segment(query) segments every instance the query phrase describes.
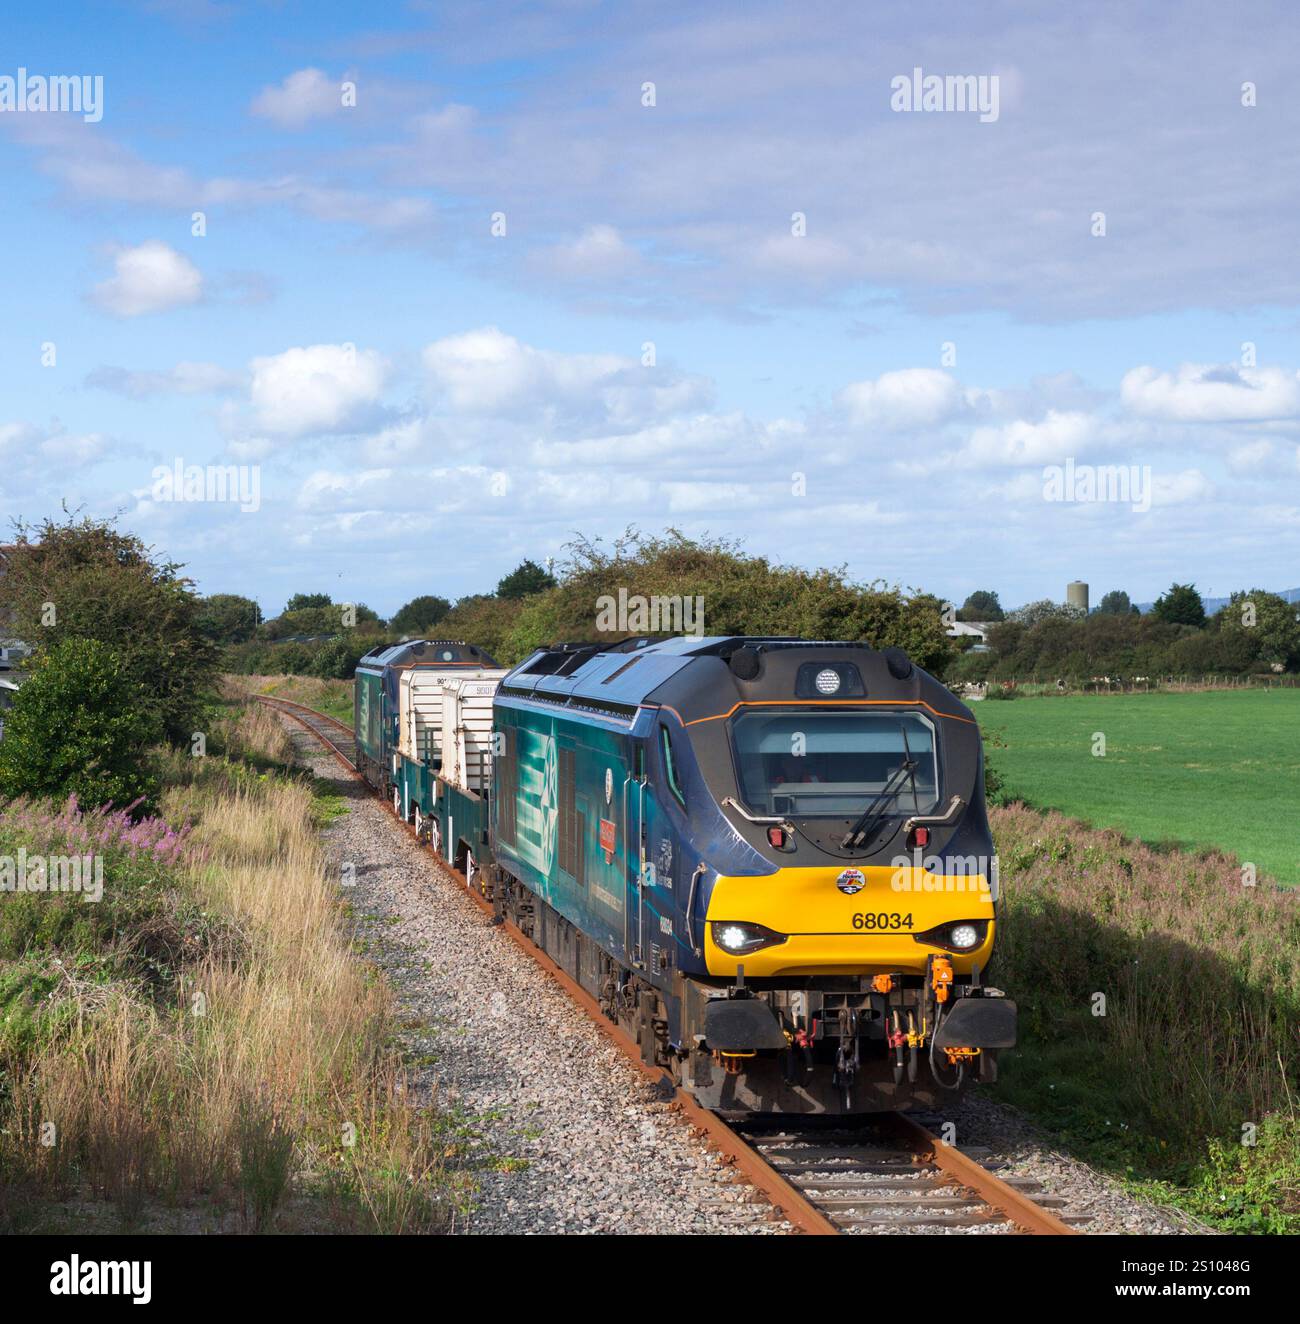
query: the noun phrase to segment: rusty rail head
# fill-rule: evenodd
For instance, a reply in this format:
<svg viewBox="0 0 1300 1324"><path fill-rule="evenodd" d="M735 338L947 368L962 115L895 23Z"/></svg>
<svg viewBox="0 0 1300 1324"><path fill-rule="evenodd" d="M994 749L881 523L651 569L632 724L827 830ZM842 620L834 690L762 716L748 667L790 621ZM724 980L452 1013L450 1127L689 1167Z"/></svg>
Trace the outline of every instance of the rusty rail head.
<svg viewBox="0 0 1300 1324"><path fill-rule="evenodd" d="M1005 1214L1008 1219L1026 1232L1035 1235L1077 1235L1077 1231L1023 1193L1010 1186L957 1148L947 1144L905 1114L891 1113L881 1119L901 1138L922 1156L963 1186L972 1190L991 1207Z"/></svg>
<svg viewBox="0 0 1300 1324"><path fill-rule="evenodd" d="M257 699L295 721L318 739L349 774L357 780L364 780L359 770L338 745L302 714L306 714L332 725L352 737L352 730L337 719L301 704L275 696L257 695Z"/></svg>

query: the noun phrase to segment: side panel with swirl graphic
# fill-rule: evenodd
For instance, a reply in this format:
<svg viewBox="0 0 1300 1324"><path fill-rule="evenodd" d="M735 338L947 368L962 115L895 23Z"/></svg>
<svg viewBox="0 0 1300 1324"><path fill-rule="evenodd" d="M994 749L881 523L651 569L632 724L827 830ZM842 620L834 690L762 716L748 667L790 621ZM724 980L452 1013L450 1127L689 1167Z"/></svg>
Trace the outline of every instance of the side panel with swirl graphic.
<svg viewBox="0 0 1300 1324"><path fill-rule="evenodd" d="M517 737L516 848L518 855L546 878L551 877L555 856L558 797L557 792L557 760L554 734L520 726Z"/></svg>

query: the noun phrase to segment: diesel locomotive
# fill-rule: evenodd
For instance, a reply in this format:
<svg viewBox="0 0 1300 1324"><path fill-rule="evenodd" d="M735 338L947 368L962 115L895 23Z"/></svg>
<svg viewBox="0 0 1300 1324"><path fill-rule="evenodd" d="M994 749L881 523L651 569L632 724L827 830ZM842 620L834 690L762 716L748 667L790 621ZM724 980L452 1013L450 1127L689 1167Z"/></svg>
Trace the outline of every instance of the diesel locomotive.
<svg viewBox="0 0 1300 1324"><path fill-rule="evenodd" d="M719 1113L850 1113L937 1106L948 1091L995 1079L997 1050L1015 1045L1016 1005L987 980L997 927L998 879L985 810L981 740L971 712L898 649L770 637L677 638L553 646L479 682L492 686L490 754L476 786L444 772L435 749L376 747L366 775L411 819L411 761L434 791L415 800L421 831L637 1040L643 1059ZM381 706L390 700L379 658L362 661ZM400 735L384 709L377 730ZM465 646L423 641L425 652ZM486 666L492 660L466 654L455 659Z"/></svg>

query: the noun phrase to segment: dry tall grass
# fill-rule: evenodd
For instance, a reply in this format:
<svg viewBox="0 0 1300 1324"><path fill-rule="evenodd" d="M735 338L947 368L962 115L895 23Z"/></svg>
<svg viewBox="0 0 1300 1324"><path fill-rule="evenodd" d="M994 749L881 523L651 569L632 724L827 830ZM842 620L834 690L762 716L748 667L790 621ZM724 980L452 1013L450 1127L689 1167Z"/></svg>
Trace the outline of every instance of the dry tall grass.
<svg viewBox="0 0 1300 1324"><path fill-rule="evenodd" d="M445 1225L463 1184L444 1164L438 1117L408 1091L400 1058L391 1044L393 1022L388 992L350 950L339 899L314 828L311 792L300 782L207 776L168 790L165 814L195 823L187 879L207 906L243 935L240 960L205 958L179 978L174 1005L158 1007L124 989L100 1011L42 1049L14 1090L16 1154L25 1156L31 1176L111 1199L128 1219L159 1198L212 1197L236 1226L263 1231L289 1206L298 1222L330 1213L325 1225L400 1232L434 1230ZM245 747L273 754L280 743L260 705L249 705L238 720L236 738ZM41 1145L41 1128L53 1123L57 1144Z"/></svg>

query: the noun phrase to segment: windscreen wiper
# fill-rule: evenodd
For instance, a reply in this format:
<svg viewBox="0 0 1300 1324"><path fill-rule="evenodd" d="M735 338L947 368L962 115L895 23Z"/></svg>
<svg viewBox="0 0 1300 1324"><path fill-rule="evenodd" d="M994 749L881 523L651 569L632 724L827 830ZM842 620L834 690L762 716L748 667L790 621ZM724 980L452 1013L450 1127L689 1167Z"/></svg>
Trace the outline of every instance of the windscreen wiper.
<svg viewBox="0 0 1300 1324"><path fill-rule="evenodd" d="M841 848L857 847L869 835L869 831L874 829L877 820L883 813L883 805L902 785L904 778L912 777L915 794L914 776L916 763L909 757L902 762L878 792L859 819L849 830L841 842Z"/></svg>

